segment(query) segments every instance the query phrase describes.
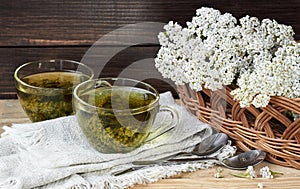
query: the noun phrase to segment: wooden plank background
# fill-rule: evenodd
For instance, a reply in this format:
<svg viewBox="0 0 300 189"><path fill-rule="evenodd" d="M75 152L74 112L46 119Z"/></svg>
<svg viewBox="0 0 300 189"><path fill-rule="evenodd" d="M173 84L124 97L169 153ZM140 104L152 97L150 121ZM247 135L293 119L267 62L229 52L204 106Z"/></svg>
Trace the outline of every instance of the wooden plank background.
<svg viewBox="0 0 300 189"><path fill-rule="evenodd" d="M54 0L50 1L42 0L11 0L9 1L1 1L0 6L0 55L1 59L0 64L0 99L16 98L14 84L13 73L17 66L25 62L43 59L70 59L80 61L82 57L92 44L103 36L114 30L127 24L133 24L143 22L160 22L167 23L170 19L183 24L191 19L197 8L204 6L216 8L223 12L229 12L238 18L247 15L255 16L260 19L267 18L275 19L280 23L291 25L296 33L295 38L300 40L300 0L251 0L246 1L230 0L146 0ZM158 45L148 44L142 44L127 49L116 55L110 62L101 76L117 76L127 66L132 62L142 59L155 57L159 47ZM167 82L157 79L149 82L159 89L160 92L167 90L174 90ZM144 73L151 72L156 72L152 64L133 71ZM131 31L140 36L147 35L147 32Z"/></svg>

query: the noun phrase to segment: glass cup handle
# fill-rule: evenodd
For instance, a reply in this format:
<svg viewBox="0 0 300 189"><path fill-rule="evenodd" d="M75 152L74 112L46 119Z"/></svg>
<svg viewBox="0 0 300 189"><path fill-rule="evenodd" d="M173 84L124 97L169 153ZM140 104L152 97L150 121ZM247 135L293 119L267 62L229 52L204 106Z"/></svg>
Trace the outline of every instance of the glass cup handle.
<svg viewBox="0 0 300 189"><path fill-rule="evenodd" d="M109 82L100 80L100 82L96 82L95 86L96 88L103 87L112 87L112 86Z"/></svg>
<svg viewBox="0 0 300 189"><path fill-rule="evenodd" d="M157 138L169 131L175 128L179 121L178 111L174 108L166 105L161 105L160 108L159 112L169 112L171 116L171 121L165 125L158 127L160 128L155 128L155 130L149 134L149 135L145 142L148 142Z"/></svg>

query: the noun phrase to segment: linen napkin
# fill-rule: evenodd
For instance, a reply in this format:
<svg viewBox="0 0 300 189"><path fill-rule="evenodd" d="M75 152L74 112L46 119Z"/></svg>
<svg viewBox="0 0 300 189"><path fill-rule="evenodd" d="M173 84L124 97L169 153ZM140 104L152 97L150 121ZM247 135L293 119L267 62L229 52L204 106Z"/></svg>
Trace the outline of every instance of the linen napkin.
<svg viewBox="0 0 300 189"><path fill-rule="evenodd" d="M208 161L201 163L188 163L173 165L159 165L151 166L119 175L116 174L135 166L131 162L137 161L154 160L170 156L179 152L188 152L192 150L194 146L213 133L213 129L208 125L201 122L183 107L175 103L174 99L169 91L161 95L160 104L170 106L177 110L179 115L179 121L177 125L174 129L147 143L133 151L126 153L106 154L98 152L86 141L74 115L41 122L22 124L15 124L10 127L4 126L5 131L0 138L0 188L18 189L23 188L57 188L61 189L68 188L80 189L99 188L126 188L138 184L155 182L160 179L172 176L182 172L193 171L206 168L214 165L215 161ZM236 148L228 144L222 151L214 155L220 159L232 156L235 152ZM169 117L166 113L159 113L156 118L154 125L156 127L168 121Z"/></svg>

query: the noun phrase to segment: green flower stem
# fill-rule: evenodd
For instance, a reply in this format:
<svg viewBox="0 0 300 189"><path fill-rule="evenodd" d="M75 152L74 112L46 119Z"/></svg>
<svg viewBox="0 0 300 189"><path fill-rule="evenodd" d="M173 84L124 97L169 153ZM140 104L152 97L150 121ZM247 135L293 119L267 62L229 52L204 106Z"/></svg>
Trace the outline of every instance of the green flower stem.
<svg viewBox="0 0 300 189"><path fill-rule="evenodd" d="M274 175L278 175L279 174L280 175L284 175L284 173L280 172L278 172L270 170L271 173L274 177Z"/></svg>
<svg viewBox="0 0 300 189"><path fill-rule="evenodd" d="M241 178L245 178L250 179L251 178L249 173L247 170L246 172L241 174L231 173L229 173L233 176Z"/></svg>

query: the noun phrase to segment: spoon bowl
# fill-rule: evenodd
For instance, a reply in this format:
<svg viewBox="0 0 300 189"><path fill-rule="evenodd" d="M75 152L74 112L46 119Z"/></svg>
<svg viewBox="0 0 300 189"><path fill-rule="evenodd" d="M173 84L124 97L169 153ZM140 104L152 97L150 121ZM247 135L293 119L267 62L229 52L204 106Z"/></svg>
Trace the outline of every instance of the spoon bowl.
<svg viewBox="0 0 300 189"><path fill-rule="evenodd" d="M264 151L258 150L252 150L245 152L227 159L221 163L223 165L229 168L236 169L245 169L249 166L254 166L258 164L264 160L266 156L266 154Z"/></svg>
<svg viewBox="0 0 300 189"><path fill-rule="evenodd" d="M191 153L198 156L207 156L212 154L218 151L223 147L225 146L228 141L228 137L226 134L222 133L216 133L206 138L197 145L196 146Z"/></svg>
<svg viewBox="0 0 300 189"><path fill-rule="evenodd" d="M147 161L135 161L134 164L137 165L142 165L158 163L163 162L169 160L173 158L178 158L183 157L183 159L195 157L198 158L206 158L214 154L220 150L226 145L228 141L228 137L226 134L222 133L217 133L207 137L198 144L195 147L191 152L178 152L178 153L155 160Z"/></svg>

